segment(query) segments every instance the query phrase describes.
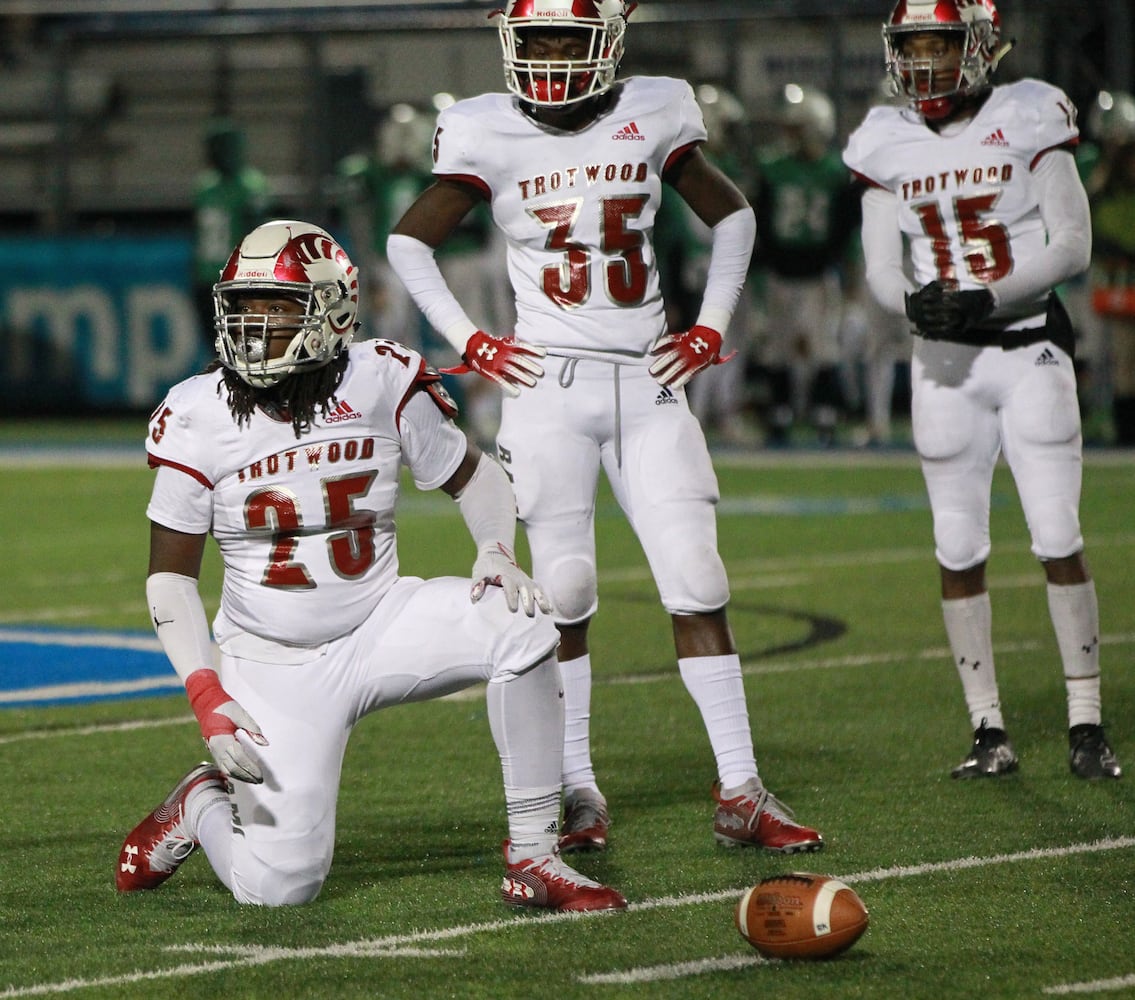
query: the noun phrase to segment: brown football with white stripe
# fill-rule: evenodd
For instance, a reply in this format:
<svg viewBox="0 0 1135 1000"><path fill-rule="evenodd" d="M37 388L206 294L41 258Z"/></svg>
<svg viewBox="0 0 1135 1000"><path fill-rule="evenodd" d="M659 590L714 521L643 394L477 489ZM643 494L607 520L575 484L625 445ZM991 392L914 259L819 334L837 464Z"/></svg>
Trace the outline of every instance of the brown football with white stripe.
<svg viewBox="0 0 1135 1000"><path fill-rule="evenodd" d="M830 958L850 948L868 928L869 916L863 901L848 885L832 877L813 873L793 873L767 878L746 891L739 900L734 913L736 926L743 937L765 957L804 959Z"/></svg>

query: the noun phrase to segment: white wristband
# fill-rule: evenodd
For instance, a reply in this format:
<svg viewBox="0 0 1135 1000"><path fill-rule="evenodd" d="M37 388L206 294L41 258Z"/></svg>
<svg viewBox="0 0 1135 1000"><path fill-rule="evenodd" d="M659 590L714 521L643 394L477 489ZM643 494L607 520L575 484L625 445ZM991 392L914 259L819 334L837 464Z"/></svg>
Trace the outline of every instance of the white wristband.
<svg viewBox="0 0 1135 1000"><path fill-rule="evenodd" d="M212 668L214 664L211 636L204 607L194 578L174 573L162 572L150 575L146 581L146 594L154 626L163 649L174 669L183 682L195 671L203 667Z"/></svg>

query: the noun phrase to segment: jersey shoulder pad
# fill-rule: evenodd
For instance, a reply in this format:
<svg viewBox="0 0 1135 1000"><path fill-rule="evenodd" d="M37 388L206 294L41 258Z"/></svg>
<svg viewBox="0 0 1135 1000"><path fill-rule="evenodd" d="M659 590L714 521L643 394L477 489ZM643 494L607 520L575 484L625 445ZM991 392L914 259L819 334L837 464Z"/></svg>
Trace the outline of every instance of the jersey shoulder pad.
<svg viewBox="0 0 1135 1000"><path fill-rule="evenodd" d="M220 450L217 445L234 432L236 425L229 410L220 370L193 376L173 386L150 416L145 444L150 467L165 463L212 479L211 467Z"/></svg>
<svg viewBox="0 0 1135 1000"><path fill-rule="evenodd" d="M1031 78L1027 78L996 88L995 92L1000 99L997 114L1008 121L1020 121L1030 123L1034 132L1037 152L1078 140L1079 134L1077 119L1077 110L1073 102L1061 88L1043 81Z"/></svg>
<svg viewBox="0 0 1135 1000"><path fill-rule="evenodd" d="M893 152L891 148L901 135L912 127L912 122L904 116L902 108L886 105L871 108L862 123L851 133L842 155L843 162L853 171L877 183L881 183L887 172L884 165Z"/></svg>
<svg viewBox="0 0 1135 1000"><path fill-rule="evenodd" d="M459 411L459 407L447 390L444 384L443 378L439 371L422 359L414 384L414 388L426 393L448 419L455 419Z"/></svg>
<svg viewBox="0 0 1135 1000"><path fill-rule="evenodd" d="M508 138L527 128L526 121L509 94L485 94L457 102L439 113L437 120L433 146L434 174L460 174L475 173L484 159L491 157L495 149L501 149Z"/></svg>

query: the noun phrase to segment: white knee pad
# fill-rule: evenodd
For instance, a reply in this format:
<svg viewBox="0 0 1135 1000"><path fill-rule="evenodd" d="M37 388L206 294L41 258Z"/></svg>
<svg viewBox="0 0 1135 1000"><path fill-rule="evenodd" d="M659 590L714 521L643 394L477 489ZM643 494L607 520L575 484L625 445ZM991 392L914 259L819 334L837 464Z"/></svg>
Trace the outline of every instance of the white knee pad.
<svg viewBox="0 0 1135 1000"><path fill-rule="evenodd" d="M1076 504L1054 498L1051 503L1034 510L1028 520L1032 537L1032 552L1039 559L1044 560L1064 558L1082 551L1085 545L1080 526Z"/></svg>
<svg viewBox="0 0 1135 1000"><path fill-rule="evenodd" d="M676 544L667 555L667 572L656 572L656 580L663 605L670 614L704 613L718 610L728 603L730 595L727 574L723 563L714 545L708 542L698 544L695 538L684 544Z"/></svg>
<svg viewBox="0 0 1135 1000"><path fill-rule="evenodd" d="M575 624L593 616L598 607L597 592L597 576L595 564L585 559L577 556L564 558L552 563L547 572L538 581L553 604L556 621L564 624Z"/></svg>
<svg viewBox="0 0 1135 1000"><path fill-rule="evenodd" d="M313 901L321 890L330 862L330 858L302 857L303 844L294 844L292 849L298 853L282 863L269 863L252 853L240 852L239 862L234 856L232 879L233 897L240 903L268 906L300 905Z"/></svg>
<svg viewBox="0 0 1135 1000"><path fill-rule="evenodd" d="M946 569L961 572L988 560L991 549L991 542L987 523L983 525L976 517L964 512L934 516L934 532L937 562Z"/></svg>

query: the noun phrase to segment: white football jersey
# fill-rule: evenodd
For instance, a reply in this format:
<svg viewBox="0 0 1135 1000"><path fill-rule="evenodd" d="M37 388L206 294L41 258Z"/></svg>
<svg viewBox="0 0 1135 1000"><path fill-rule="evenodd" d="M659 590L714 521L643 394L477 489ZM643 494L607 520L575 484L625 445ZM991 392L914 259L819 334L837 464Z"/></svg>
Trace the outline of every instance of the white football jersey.
<svg viewBox="0 0 1135 1000"><path fill-rule="evenodd" d="M458 102L439 114L434 149L434 174L473 183L490 199L494 220L506 238L509 275L516 295L518 339L570 352L602 352L641 357L667 327L651 236L662 193L662 174L675 157L706 139L705 127L691 87L684 81L662 77L633 77L616 84L609 108L581 132L568 132L542 126L520 111L518 99L506 94L489 94Z"/></svg>
<svg viewBox="0 0 1135 1000"><path fill-rule="evenodd" d="M349 362L336 395L337 404L326 417L318 413L310 431L297 440L291 424L257 409L240 428L230 412L221 371L191 377L173 387L150 419L147 449L151 466L166 466L185 475L160 476L146 514L156 523L187 533L212 532L222 553L225 570L216 640L224 643L226 625L278 642L311 647L346 633L365 620L398 576L394 515L401 465L407 464L419 489L438 488L452 475L465 455L466 437L437 407L447 408L447 398L424 372L424 361L416 352L390 341L368 340L349 347ZM426 386L439 404L407 406L419 386Z"/></svg>
<svg viewBox="0 0 1135 1000"><path fill-rule="evenodd" d="M956 281L959 288L976 288L1009 275L1018 264L1042 252L1047 238L1032 180L1032 167L1045 152L1077 141L1075 106L1060 89L1038 80L1027 79L995 88L975 116L957 128L946 127L944 135L931 130L913 111L891 106L874 107L850 138L842 158L849 168L866 180L895 194L899 203L899 225L910 245L915 281L920 287L934 280ZM1035 311L1043 312L1043 297Z"/></svg>

